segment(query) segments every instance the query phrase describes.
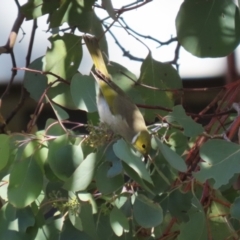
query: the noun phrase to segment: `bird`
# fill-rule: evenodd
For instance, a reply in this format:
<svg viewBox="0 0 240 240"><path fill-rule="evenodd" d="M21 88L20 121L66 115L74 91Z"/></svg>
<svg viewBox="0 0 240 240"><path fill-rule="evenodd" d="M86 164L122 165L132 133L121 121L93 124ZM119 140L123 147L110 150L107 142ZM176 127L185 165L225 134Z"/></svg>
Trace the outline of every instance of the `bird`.
<svg viewBox="0 0 240 240"><path fill-rule="evenodd" d="M106 66L98 43L98 39L94 36L84 35L83 38L95 66L95 71L92 73L99 87L99 92L97 98L97 107L100 119L101 122L106 123L113 132L120 135L138 151L144 156L148 155L151 148L151 134L149 133L142 114L138 108L133 102L120 87L113 82L110 74L109 74Z"/></svg>

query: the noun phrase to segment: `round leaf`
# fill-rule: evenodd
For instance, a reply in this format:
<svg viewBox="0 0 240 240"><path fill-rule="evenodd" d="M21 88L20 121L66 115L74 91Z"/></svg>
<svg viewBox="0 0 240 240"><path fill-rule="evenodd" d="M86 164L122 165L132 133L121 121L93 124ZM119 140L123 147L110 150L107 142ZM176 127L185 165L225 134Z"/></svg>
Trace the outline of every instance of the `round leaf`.
<svg viewBox="0 0 240 240"><path fill-rule="evenodd" d="M95 112L97 111L96 94L95 79L91 76L82 76L82 75L78 73L76 74L75 74L71 82L71 84L70 89L73 101L76 107L81 110L88 112Z"/></svg>
<svg viewBox="0 0 240 240"><path fill-rule="evenodd" d="M117 236L121 236L123 234L123 230L128 231L129 231L129 225L128 221L126 217L121 210L115 207L114 207L111 212L110 215L110 223L112 228L114 232Z"/></svg>
<svg viewBox="0 0 240 240"><path fill-rule="evenodd" d="M82 147L71 145L67 145L58 149L55 153L53 157L50 161L51 165L51 167L56 175L62 180L65 181L72 175L75 170L83 160L83 154L81 148Z"/></svg>
<svg viewBox="0 0 240 240"><path fill-rule="evenodd" d="M38 101L44 92L44 91L47 87L47 79L46 75L45 75L38 73L27 71L26 70L24 77L24 86L26 89L30 94L31 98L32 98L36 101ZM40 57L36 59L28 66L29 69L33 69L42 71L43 69L43 61L44 57Z"/></svg>
<svg viewBox="0 0 240 240"><path fill-rule="evenodd" d="M200 1L186 0L182 4L177 16L176 21L177 37L182 46L188 51L194 55L200 57L220 57L225 56L232 52L236 48L239 43L240 37L240 23L239 10L233 1Z"/></svg>
<svg viewBox="0 0 240 240"><path fill-rule="evenodd" d="M10 173L10 176L8 190L8 196L9 202L13 205L18 208L23 208L30 204L37 198L41 191L43 186L43 175L41 169L37 163L34 158L30 157L16 164L12 169Z"/></svg>
<svg viewBox="0 0 240 240"><path fill-rule="evenodd" d="M109 194L121 189L124 183L123 178L123 176L119 174L117 176L111 177L111 178L107 176L107 174L110 168L110 164L108 162L104 162L98 169L96 175L96 182L98 190L103 194Z"/></svg>
<svg viewBox="0 0 240 240"><path fill-rule="evenodd" d="M81 163L78 167L74 172L70 178L65 182L64 187L66 189L70 191L81 191L86 189L91 182L92 181L95 170L95 164L97 160L96 158L96 154L94 153L90 153L85 160L81 162Z"/></svg>
<svg viewBox="0 0 240 240"><path fill-rule="evenodd" d="M135 200L133 207L133 214L134 218L139 225L145 228L149 228L154 227L162 223L163 219L163 214L162 209L158 203L155 203L143 195L138 195Z"/></svg>

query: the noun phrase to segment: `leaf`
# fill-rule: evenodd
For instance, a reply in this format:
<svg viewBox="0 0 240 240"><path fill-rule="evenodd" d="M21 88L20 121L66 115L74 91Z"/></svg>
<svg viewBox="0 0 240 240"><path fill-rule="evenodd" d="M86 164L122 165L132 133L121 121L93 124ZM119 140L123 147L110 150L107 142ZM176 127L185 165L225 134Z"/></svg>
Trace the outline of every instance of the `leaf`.
<svg viewBox="0 0 240 240"><path fill-rule="evenodd" d="M161 153L170 165L177 170L181 172L186 172L187 170L187 166L184 160L175 152L166 145L160 141L156 136L152 141L156 141L160 151L161 151Z"/></svg>
<svg viewBox="0 0 240 240"><path fill-rule="evenodd" d="M78 230L72 225L69 219L66 219L63 226L62 231L61 231L59 240L91 240L89 236L85 233Z"/></svg>
<svg viewBox="0 0 240 240"><path fill-rule="evenodd" d="M10 173L10 176L8 190L8 198L10 203L14 206L18 208L23 208L32 203L39 195L42 189L43 185L43 175L41 169L33 157L30 157L14 165Z"/></svg>
<svg viewBox="0 0 240 240"><path fill-rule="evenodd" d="M108 177L107 174L110 167L110 166L109 162L105 162L97 169L96 176L96 184L99 191L100 192L103 194L107 195L108 194L112 194L113 192L121 190L124 184L124 180L122 175L120 175L120 174L114 177Z"/></svg>
<svg viewBox="0 0 240 240"><path fill-rule="evenodd" d="M101 39L99 42L99 43L101 49L104 53L104 55L108 56L108 44L106 39L105 32L103 29L102 25L102 21L98 17L94 11L90 11L83 14L82 14L78 20L78 26L79 31L91 34L92 35L96 36L96 37Z"/></svg>
<svg viewBox="0 0 240 240"><path fill-rule="evenodd" d="M77 1L65 0L60 3L60 7L50 16L50 28L53 28L61 26L64 22L68 22L70 26L77 26L81 20L79 19L85 12L89 12L91 9L94 2L94 0L85 0Z"/></svg>
<svg viewBox="0 0 240 240"><path fill-rule="evenodd" d="M2 170L7 164L9 159L10 151L10 145L9 147L10 141L9 136L4 134L0 134L0 154L1 158L0 163L0 170Z"/></svg>
<svg viewBox="0 0 240 240"><path fill-rule="evenodd" d="M82 52L81 37L66 33L62 36L58 35L52 35L49 39L52 46L49 48L47 50L45 58L44 71L53 73L66 80L72 77L77 71L81 61L82 57ZM48 83L53 82L57 78L51 75L47 75L48 79Z"/></svg>
<svg viewBox="0 0 240 240"><path fill-rule="evenodd" d="M67 180L71 175L71 173L75 170L77 163L76 165L77 160L76 153L79 150L72 146L68 146L69 140L67 135L61 135L63 136L59 136L55 139L49 143L49 149L47 162L50 165L51 169L55 175L59 178L63 180ZM68 162L68 156L70 159L70 165ZM81 148L80 151L81 153Z"/></svg>
<svg viewBox="0 0 240 240"><path fill-rule="evenodd" d="M65 132L57 121L58 120L49 118L46 122L45 129L46 130L48 129L47 133L48 135L57 136L64 135L65 133ZM54 124L55 123L57 124Z"/></svg>
<svg viewBox="0 0 240 240"><path fill-rule="evenodd" d="M21 239L20 235L18 231L19 230L18 225L18 223L16 217L16 210L11 204L7 203L6 203L1 207L0 214L0 223L1 221L0 228L0 239L4 239L19 240Z"/></svg>
<svg viewBox="0 0 240 240"><path fill-rule="evenodd" d="M134 83L133 85L133 81L137 81L137 79L136 75L131 72L125 67L115 62L113 62L111 61L107 66L109 73L112 77L113 82L115 82L129 97L132 101L138 103L138 104L142 104L145 102L144 101L138 89Z"/></svg>
<svg viewBox="0 0 240 240"><path fill-rule="evenodd" d="M69 144L60 148L56 151L54 155L55 163L55 172L59 178L63 180L67 180L73 173L81 163L83 160L83 153L81 147L72 145Z"/></svg>
<svg viewBox="0 0 240 240"><path fill-rule="evenodd" d="M240 220L240 197L237 197L234 201L232 205L231 204L230 213L232 217L238 219L236 220Z"/></svg>
<svg viewBox="0 0 240 240"><path fill-rule="evenodd" d="M214 188L217 189L223 185L227 184L229 180L233 177L235 173L239 173L240 171L239 158L240 160L240 146L234 143L221 140L218 139L214 140L208 140L200 149L200 156L204 161L199 164L200 168L199 172L193 174L198 181L204 182L208 179L215 179Z"/></svg>
<svg viewBox="0 0 240 240"><path fill-rule="evenodd" d="M109 162L111 167L108 169L107 173L107 177L110 178L114 177L122 173L123 169L122 163L120 159L116 156L113 150L112 144L110 147L109 145L105 153L106 162L107 161Z"/></svg>
<svg viewBox="0 0 240 240"><path fill-rule="evenodd" d="M24 75L24 79L23 82L24 86L29 93L31 98L38 102L40 98L44 92L48 85L46 75L34 72L26 71ZM28 66L29 69L40 70L38 71L43 71L43 66L44 58L46 57L40 57L36 59Z"/></svg>
<svg viewBox="0 0 240 240"><path fill-rule="evenodd" d="M133 205L133 214L134 218L139 225L145 228L151 228L156 226L162 223L163 219L163 216L162 209L158 203L154 203L153 201L149 199L145 196L140 194L140 195L137 196Z"/></svg>
<svg viewBox="0 0 240 240"><path fill-rule="evenodd" d="M114 232L117 236L121 236L123 233L123 231L129 231L129 225L128 221L126 217L121 210L115 207L114 207L111 212L110 215L110 223L112 228Z"/></svg>
<svg viewBox="0 0 240 240"><path fill-rule="evenodd" d="M185 223L184 222L180 224L180 233L177 239L180 240L190 240L194 239L199 240L204 240L208 239L206 217L203 209L199 201L195 198L193 198L193 202L192 207L188 212L189 217L189 221Z"/></svg>
<svg viewBox="0 0 240 240"><path fill-rule="evenodd" d="M10 174L5 175L7 176L3 176L5 177L1 179L1 183L0 192L1 199L2 199L6 202L8 201L7 192L8 187L9 183L9 180Z"/></svg>
<svg viewBox="0 0 240 240"><path fill-rule="evenodd" d="M27 207L23 209L17 209L16 214L16 218L18 222L19 231L25 233L28 227L30 227L34 226L35 222L35 217L34 215L31 207Z"/></svg>
<svg viewBox="0 0 240 240"><path fill-rule="evenodd" d="M113 7L112 2L111 0L102 0L102 4L103 8L105 8L109 15L113 20L116 20L116 14Z"/></svg>
<svg viewBox="0 0 240 240"><path fill-rule="evenodd" d="M163 89L177 89L182 88L182 82L180 77L176 70L170 64L166 63L159 62L153 59L150 52L143 62L141 68L141 72L139 80L139 83L148 85L156 88ZM160 103L162 107L172 108L174 104L174 97L173 92L167 91L163 91L159 92L159 91L142 87L138 87L144 99L146 105L152 105L158 106ZM156 113L152 110L146 110L145 114L148 119L152 121L155 117ZM164 115L167 113L162 111L158 114Z"/></svg>
<svg viewBox="0 0 240 240"><path fill-rule="evenodd" d="M64 218L63 216L59 217L54 219L53 217L50 221L44 222L40 225L36 234L36 236L34 236L34 240L59 240L59 237L63 226L63 222Z"/></svg>
<svg viewBox="0 0 240 240"><path fill-rule="evenodd" d="M181 106L183 105L173 106L173 112L164 117L170 123L176 122L180 124L184 129L184 135L188 136L189 137L195 137L202 133L204 130L204 128L199 124L194 121L191 117L187 116L183 107Z"/></svg>
<svg viewBox="0 0 240 240"><path fill-rule="evenodd" d="M64 83L58 83L58 84L51 87L48 91L48 97L55 103L61 106L70 109L75 110L77 109L72 99L71 93L70 91L70 87Z"/></svg>
<svg viewBox="0 0 240 240"><path fill-rule="evenodd" d="M57 0L51 0L51 4L49 4L49 2L45 0L29 0L28 2L21 7L21 12L23 12L27 20L31 19L35 19L48 13L51 13L56 10L59 6L59 1Z"/></svg>
<svg viewBox="0 0 240 240"><path fill-rule="evenodd" d="M86 189L91 182L93 178L95 170L95 164L97 160L96 157L97 155L94 153L92 153L88 155L85 160L81 162L81 163L78 167L74 172L70 178L65 182L64 187L66 189L70 191L81 191Z"/></svg>
<svg viewBox="0 0 240 240"><path fill-rule="evenodd" d="M139 176L141 178L152 184L153 184L150 175L141 159L142 157L136 155L133 151L125 141L121 139L122 140L118 140L113 146L113 150L117 157L121 159L123 161L136 172Z"/></svg>
<svg viewBox="0 0 240 240"><path fill-rule="evenodd" d="M204 1L200 2L189 0L185 0L181 6L176 19L177 38L183 47L192 54L199 57L222 57L228 55L236 48L239 43L240 37L240 22L239 11L236 5L231 1L223 1L219 2L215 1Z"/></svg>
<svg viewBox="0 0 240 240"><path fill-rule="evenodd" d="M54 112L59 120L65 120L69 118L69 115L68 114L64 109L53 103L51 103L52 109L53 107Z"/></svg>
<svg viewBox="0 0 240 240"><path fill-rule="evenodd" d="M160 201L162 208L165 209L165 207L167 211L169 211L172 217L175 217L182 221L186 221L189 220L189 215L188 217L187 211L191 208L192 200L191 202L192 196L193 195L189 192L190 193L183 193L178 189L177 189L168 194L164 194L161 196L163 199L164 200Z"/></svg>
<svg viewBox="0 0 240 240"><path fill-rule="evenodd" d="M136 171L127 164L124 162L122 162L123 167L124 171L125 172L127 176L136 182L144 189L148 192L152 194L152 195L156 195L154 194L155 184L154 186L141 178Z"/></svg>
<svg viewBox="0 0 240 240"><path fill-rule="evenodd" d="M78 73L76 74L75 74L71 82L70 89L72 98L75 105L78 109L88 112L95 112L97 111L96 94L95 79L91 76L82 76L82 75Z"/></svg>
<svg viewBox="0 0 240 240"><path fill-rule="evenodd" d="M90 204L89 203L85 203L81 205L81 210L79 214L79 216L82 222L83 230L85 232L90 236L91 236L91 239L98 239L98 234L97 236L96 228L93 217L92 208Z"/></svg>
<svg viewBox="0 0 240 240"><path fill-rule="evenodd" d="M82 192L77 194L78 197L81 201L90 203L92 207L92 213L95 214L96 214L98 210L97 207L98 207L96 203L93 195L89 193L86 193Z"/></svg>

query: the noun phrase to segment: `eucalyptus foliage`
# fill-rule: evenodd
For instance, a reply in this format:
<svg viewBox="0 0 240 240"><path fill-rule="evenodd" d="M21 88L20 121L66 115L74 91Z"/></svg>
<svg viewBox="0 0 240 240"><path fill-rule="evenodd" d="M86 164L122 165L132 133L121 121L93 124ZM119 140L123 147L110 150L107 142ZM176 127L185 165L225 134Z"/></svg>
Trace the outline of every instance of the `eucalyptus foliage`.
<svg viewBox="0 0 240 240"><path fill-rule="evenodd" d="M114 10L110 0L103 1L101 7L94 0L30 0L19 9L27 20L36 19L48 13L49 30L52 34L49 38L50 47L46 48L46 54L33 60L29 65L24 77L24 86L30 96L36 103L36 110L42 104L48 104L55 115L55 119L48 119L44 129L37 129L37 123L29 126L27 132L12 133L8 131L0 133L0 174L1 178L0 191L0 239L23 240L67 240L146 239L183 240L202 239L239 239L240 221L240 200L237 186L240 170L240 147L237 139L235 143L224 137L225 130L213 114L206 128L197 122L200 117L186 113L182 105L176 104L183 92L181 78L173 64L156 61L150 52L142 63L139 79L127 68L111 61L108 67L113 79L135 102L145 106L144 115L148 123L167 123L167 127L153 132L152 141L152 151L149 157L144 159L131 145L109 131L107 126L96 124L96 95L98 90L92 76L82 75L78 70L79 66L84 60L82 34L92 34L99 38L102 51L108 55L107 29L103 28L103 22L96 16L95 8L104 7L112 21L117 20L131 4L122 9ZM217 57L229 55L240 42L240 27L239 8L230 0L209 1L201 0L185 0L182 4L176 18L177 39L180 45L192 54L201 57ZM78 123L74 122L72 128L65 124L69 118L68 109L86 111L89 121L85 126L89 134L82 133L77 127L84 125L80 118ZM220 98L218 111L224 111L230 106ZM238 114L227 115L228 122L233 123ZM62 23L67 23L70 29L65 31L61 30ZM33 118L38 116L38 111L35 111Z"/></svg>

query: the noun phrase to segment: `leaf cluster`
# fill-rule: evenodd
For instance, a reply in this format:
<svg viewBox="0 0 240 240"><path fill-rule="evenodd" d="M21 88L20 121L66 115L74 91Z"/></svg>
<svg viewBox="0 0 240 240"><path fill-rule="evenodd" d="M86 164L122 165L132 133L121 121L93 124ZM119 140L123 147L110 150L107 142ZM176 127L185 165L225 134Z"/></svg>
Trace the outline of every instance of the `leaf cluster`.
<svg viewBox="0 0 240 240"><path fill-rule="evenodd" d="M193 119L179 103L184 93L181 78L172 64L156 61L150 52L142 63L139 79L125 67L113 62L108 62L108 69L117 85L142 108L147 123L161 126L160 130L152 132L152 151L145 160L131 145L109 131L106 126L96 124L96 97L98 90L92 76L82 75L78 70L80 64L84 61L83 50L82 33L96 35L100 40L102 50L108 55L106 35L109 29L104 31L101 20L96 15L95 8L105 8L111 18L115 21L126 11L142 7L150 1L146 1L138 6L133 4L119 9L113 9L111 1L103 1L103 6L98 5L94 0L68 0L62 1L30 0L19 9L27 19L37 19L43 15L48 14L49 29L53 32L49 39L51 46L46 49L46 54L33 60L25 69L24 86L31 98L36 101L36 109L24 133L7 132L0 134L0 204L0 239L18 240L47 239L93 239L97 240L114 239L176 239L180 240L201 239L239 239L240 222L239 197L240 150L239 143L233 138L237 131L236 124L239 117L236 113L231 114L225 112L230 108L240 84L227 86L227 91L220 91L218 98L212 101L218 105L208 124L203 127L199 122L211 104ZM201 57L215 57L224 56L232 52L240 42L239 9L232 1L202 1L184 0L176 18L177 39L179 44L192 54ZM55 119L48 119L44 129L37 129L37 120L41 112L41 106L49 105L55 115ZM70 121L68 109L85 111L91 124ZM87 126L88 134L81 132L81 126ZM61 27L66 22L70 28L64 31Z"/></svg>

